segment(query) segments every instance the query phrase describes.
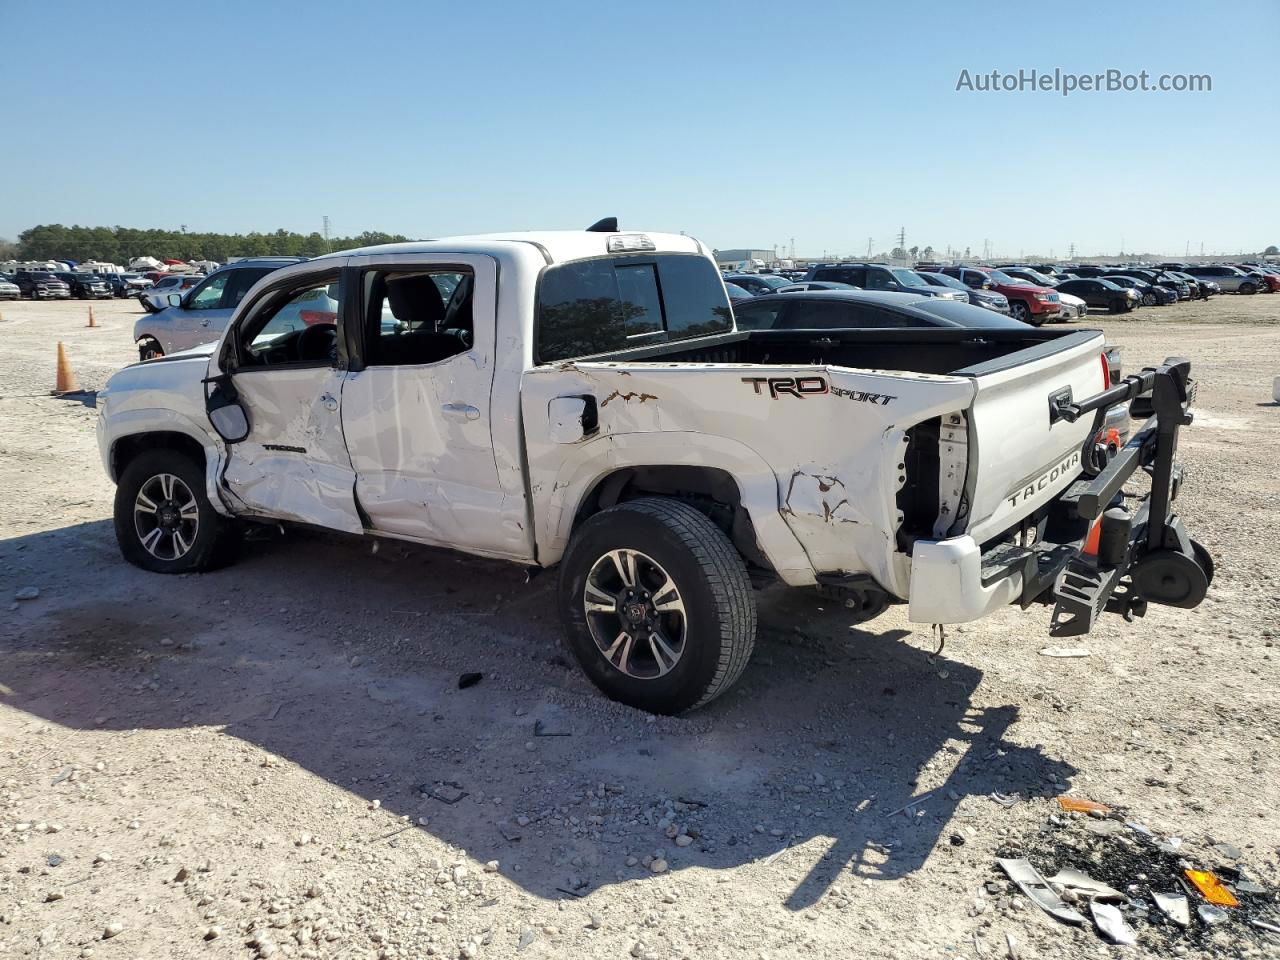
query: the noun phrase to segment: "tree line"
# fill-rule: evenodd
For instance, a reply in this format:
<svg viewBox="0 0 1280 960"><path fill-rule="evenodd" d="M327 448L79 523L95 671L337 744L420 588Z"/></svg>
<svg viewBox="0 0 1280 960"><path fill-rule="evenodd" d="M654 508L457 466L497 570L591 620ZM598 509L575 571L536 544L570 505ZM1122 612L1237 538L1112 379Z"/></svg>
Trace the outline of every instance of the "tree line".
<svg viewBox="0 0 1280 960"><path fill-rule="evenodd" d="M368 230L356 236L325 239L318 231L306 235L281 229L268 233L251 232L246 234L190 233L181 231L120 227L94 227L41 224L24 231L18 236L13 258L20 260L96 260L126 265L134 257L149 256L162 259L226 261L232 257L267 256L317 256L330 251L409 240L405 236Z"/></svg>

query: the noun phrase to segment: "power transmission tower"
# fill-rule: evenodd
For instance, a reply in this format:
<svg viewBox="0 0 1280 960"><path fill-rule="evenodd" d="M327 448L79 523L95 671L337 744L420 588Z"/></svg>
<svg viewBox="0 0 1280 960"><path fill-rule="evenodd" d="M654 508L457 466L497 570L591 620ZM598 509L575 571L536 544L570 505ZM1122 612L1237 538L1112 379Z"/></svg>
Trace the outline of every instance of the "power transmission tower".
<svg viewBox="0 0 1280 960"><path fill-rule="evenodd" d="M867 248L867 252L866 256L868 260L872 257L873 238L868 237Z"/></svg>
<svg viewBox="0 0 1280 960"><path fill-rule="evenodd" d="M796 255L795 246L795 238L791 236L790 241L790 258L794 259Z"/></svg>
<svg viewBox="0 0 1280 960"><path fill-rule="evenodd" d="M1069 244L1068 260L1074 261L1076 257L1075 246L1073 242Z"/></svg>
<svg viewBox="0 0 1280 960"><path fill-rule="evenodd" d="M905 252L906 248L905 245L905 227L902 226L898 235L898 248Z"/></svg>
<svg viewBox="0 0 1280 960"><path fill-rule="evenodd" d="M330 220L329 216L325 215L322 217L323 229L323 235L326 247L326 251L331 252L330 239Z"/></svg>

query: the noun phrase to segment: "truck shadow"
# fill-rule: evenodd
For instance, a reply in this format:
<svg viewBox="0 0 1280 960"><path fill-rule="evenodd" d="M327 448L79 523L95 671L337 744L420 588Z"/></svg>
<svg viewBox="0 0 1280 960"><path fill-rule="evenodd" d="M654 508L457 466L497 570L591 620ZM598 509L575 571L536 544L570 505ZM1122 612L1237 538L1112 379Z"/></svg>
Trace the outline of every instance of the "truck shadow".
<svg viewBox="0 0 1280 960"><path fill-rule="evenodd" d="M552 574L526 584L519 568L388 541L371 557L369 542L298 533L249 542L238 565L202 576L160 577L127 567L116 553L109 522L101 521L0 541L0 598L29 583L40 584L41 596L0 614L0 702L70 730L174 729L215 726L415 824L480 861L498 859L507 878L540 897L560 898L576 878L580 895L648 872L624 859L661 853L673 869L753 867L787 888L786 907L803 910L836 884L902 878L965 840L965 821L1001 811L993 797L1049 795L1077 771L1059 759L1006 739L1018 707L973 702L983 674L960 660L904 643L908 630L850 624L840 607L777 590L760 595L761 627L755 657L737 688L688 718L652 718L602 699L561 652ZM681 849L662 834L666 799L698 839ZM476 686L458 689L461 673L482 673ZM404 844L403 835L360 840Z"/></svg>

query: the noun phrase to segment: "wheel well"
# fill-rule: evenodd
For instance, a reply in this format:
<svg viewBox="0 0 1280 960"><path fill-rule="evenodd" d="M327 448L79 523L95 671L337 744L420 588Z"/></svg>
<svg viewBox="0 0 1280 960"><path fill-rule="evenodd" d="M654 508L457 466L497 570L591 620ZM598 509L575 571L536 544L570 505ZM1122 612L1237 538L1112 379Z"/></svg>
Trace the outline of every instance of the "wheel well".
<svg viewBox="0 0 1280 960"><path fill-rule="evenodd" d="M188 455L203 468L206 462L205 451L198 441L186 434L174 431L156 431L131 435L121 438L113 445L111 455L112 476L117 480L132 461L145 451L157 449L173 449Z"/></svg>
<svg viewBox="0 0 1280 960"><path fill-rule="evenodd" d="M740 489L730 473L716 468L666 465L623 468L601 478L580 502L574 523L575 528L592 515L622 502L649 496L663 496L681 500L703 513L727 535L751 568L772 572L772 568L758 544L749 513L742 505Z"/></svg>

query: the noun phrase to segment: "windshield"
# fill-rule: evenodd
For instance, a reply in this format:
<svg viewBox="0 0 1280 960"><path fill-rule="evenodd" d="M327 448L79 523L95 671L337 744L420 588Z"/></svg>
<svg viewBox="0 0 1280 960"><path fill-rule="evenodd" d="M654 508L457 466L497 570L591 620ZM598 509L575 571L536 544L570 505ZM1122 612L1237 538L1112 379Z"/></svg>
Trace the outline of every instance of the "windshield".
<svg viewBox="0 0 1280 960"><path fill-rule="evenodd" d="M1051 287L1056 285L1057 281L1033 269L1024 269L1022 272L1033 280L1035 283L1046 286Z"/></svg>
<svg viewBox="0 0 1280 960"><path fill-rule="evenodd" d="M924 275L928 281L940 286L946 286L966 291L969 289L966 285L956 278L943 274L929 272Z"/></svg>
<svg viewBox="0 0 1280 960"><path fill-rule="evenodd" d="M774 289L781 287L790 285L792 281L786 278L776 275L768 275L763 274L756 275L756 279Z"/></svg>
<svg viewBox="0 0 1280 960"><path fill-rule="evenodd" d="M917 287L929 287L929 283L913 271L906 269L892 269L891 271L895 278L904 286Z"/></svg>
<svg viewBox="0 0 1280 960"><path fill-rule="evenodd" d="M1025 279L1013 277L999 270L993 269L985 274L993 283L1008 285L1027 285L1032 282Z"/></svg>

